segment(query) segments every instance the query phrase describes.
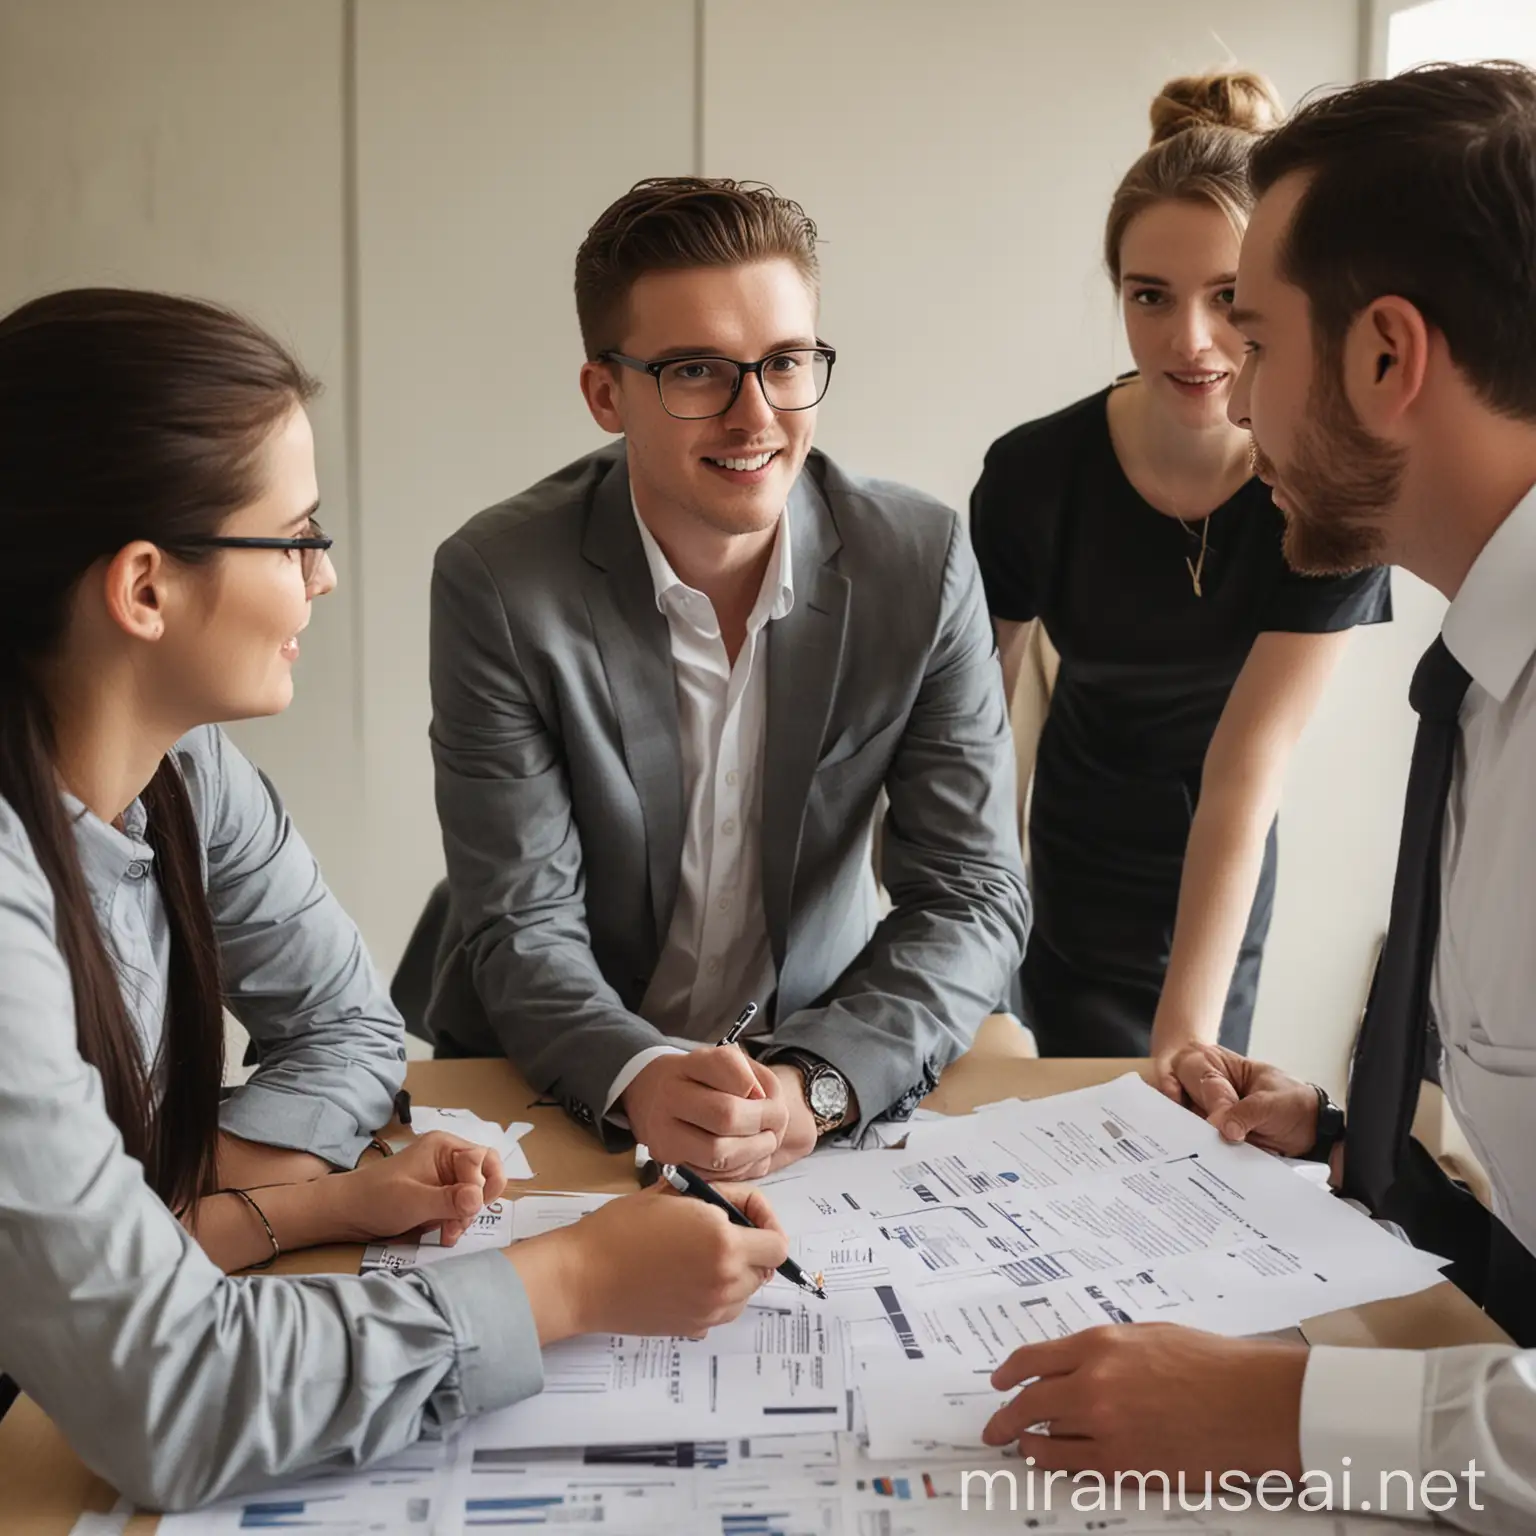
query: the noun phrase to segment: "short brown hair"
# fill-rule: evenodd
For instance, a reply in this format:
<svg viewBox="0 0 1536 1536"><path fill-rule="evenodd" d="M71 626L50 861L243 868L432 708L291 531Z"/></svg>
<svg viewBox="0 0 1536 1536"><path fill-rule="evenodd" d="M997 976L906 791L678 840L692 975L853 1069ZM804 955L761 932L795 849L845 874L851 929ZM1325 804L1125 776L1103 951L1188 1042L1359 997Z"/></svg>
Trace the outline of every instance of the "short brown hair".
<svg viewBox="0 0 1536 1536"><path fill-rule="evenodd" d="M690 176L650 178L639 182L605 210L591 228L575 257L575 292L578 318L588 359L620 345L630 290L637 279L648 272L738 265L780 258L791 260L814 293L819 287L816 226L797 202L780 197L766 184Z"/></svg>
<svg viewBox="0 0 1536 1536"><path fill-rule="evenodd" d="M1536 419L1536 73L1514 62L1469 65L1428 65L1389 79L1364 82L1308 103L1256 150L1249 171L1256 196L1294 172L1310 177L1279 251L1279 272L1307 295L1320 351L1336 363L1351 322L1373 300L1390 294L1410 301L1444 337L1455 364L1492 409L1521 419Z"/></svg>
<svg viewBox="0 0 1536 1536"><path fill-rule="evenodd" d="M1166 83L1150 105L1151 145L1123 177L1112 200L1105 231L1104 260L1114 283L1121 281L1120 249L1128 224L1145 209L1166 201L1207 202L1223 212L1240 232L1254 203L1247 176L1248 160L1258 135L1278 124L1284 112L1275 89L1264 76L1250 72L1234 71L1176 78Z"/></svg>

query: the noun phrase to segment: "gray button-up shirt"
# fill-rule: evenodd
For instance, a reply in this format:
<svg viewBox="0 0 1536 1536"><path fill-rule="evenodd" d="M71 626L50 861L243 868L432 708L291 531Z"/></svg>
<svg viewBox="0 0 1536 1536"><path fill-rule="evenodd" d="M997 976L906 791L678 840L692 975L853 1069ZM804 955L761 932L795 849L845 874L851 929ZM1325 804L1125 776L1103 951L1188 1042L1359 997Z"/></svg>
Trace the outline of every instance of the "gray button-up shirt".
<svg viewBox="0 0 1536 1536"><path fill-rule="evenodd" d="M149 1188L106 1113L99 1076L78 1054L70 976L56 941L53 894L16 813L0 798L0 1366L51 1415L87 1464L141 1505L177 1509L320 1465L353 1465L393 1452L467 1414L519 1401L543 1385L536 1328L516 1271L500 1251L470 1256L409 1277L225 1277ZM212 726L188 735L175 749L202 836L205 875L229 1005L260 1046L261 1068L223 1107L225 1130L352 1166L373 1129L386 1122L404 1070L403 1030L354 926L329 892L271 785ZM169 939L141 805L129 808L120 833L74 803L76 841L92 901L145 1052L152 1060L163 1030Z"/></svg>

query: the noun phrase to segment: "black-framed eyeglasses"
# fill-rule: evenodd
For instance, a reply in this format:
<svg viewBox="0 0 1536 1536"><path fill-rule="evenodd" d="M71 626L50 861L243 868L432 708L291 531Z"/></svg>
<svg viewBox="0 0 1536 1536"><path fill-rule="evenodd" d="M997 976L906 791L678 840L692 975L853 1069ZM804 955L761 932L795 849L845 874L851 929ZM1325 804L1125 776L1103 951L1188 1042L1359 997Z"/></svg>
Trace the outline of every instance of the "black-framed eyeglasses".
<svg viewBox="0 0 1536 1536"><path fill-rule="evenodd" d="M836 355L834 347L820 346L779 350L751 363L715 355L701 354L647 361L610 350L600 353L598 358L654 377L663 407L674 418L696 420L720 416L732 409L747 375L756 375L766 401L775 411L788 412L808 409L819 403L826 393Z"/></svg>
<svg viewBox="0 0 1536 1536"><path fill-rule="evenodd" d="M300 557L300 572L306 588L312 586L319 571L323 555L334 547L335 539L325 534L316 520L311 518L306 535L288 538L278 537L211 536L192 538L179 541L183 546L205 548L282 550L299 552Z"/></svg>

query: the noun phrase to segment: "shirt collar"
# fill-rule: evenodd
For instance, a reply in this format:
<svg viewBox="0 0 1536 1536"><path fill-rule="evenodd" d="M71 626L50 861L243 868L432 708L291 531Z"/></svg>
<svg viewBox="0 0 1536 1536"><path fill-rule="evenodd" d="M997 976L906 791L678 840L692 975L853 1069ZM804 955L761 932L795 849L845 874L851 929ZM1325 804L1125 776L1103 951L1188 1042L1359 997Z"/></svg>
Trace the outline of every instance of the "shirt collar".
<svg viewBox="0 0 1536 1536"><path fill-rule="evenodd" d="M758 596L748 620L748 631L756 630L768 621L786 617L794 607L793 562L792 558L790 518L787 506L778 521L773 548ZM675 572L665 554L639 513L631 491L631 504L652 580L658 611L666 611L663 600L670 591L685 594L694 592Z"/></svg>
<svg viewBox="0 0 1536 1536"><path fill-rule="evenodd" d="M62 803L71 825L82 870L88 886L96 893L110 893L123 879L134 864L151 864L155 855L146 840L147 816L141 800L137 799L123 812L123 831L101 820L68 790L61 792Z"/></svg>
<svg viewBox="0 0 1536 1536"><path fill-rule="evenodd" d="M1502 704L1536 652L1536 489L1534 485L1489 539L1471 567L1445 617L1442 632L1447 648L1485 691Z"/></svg>

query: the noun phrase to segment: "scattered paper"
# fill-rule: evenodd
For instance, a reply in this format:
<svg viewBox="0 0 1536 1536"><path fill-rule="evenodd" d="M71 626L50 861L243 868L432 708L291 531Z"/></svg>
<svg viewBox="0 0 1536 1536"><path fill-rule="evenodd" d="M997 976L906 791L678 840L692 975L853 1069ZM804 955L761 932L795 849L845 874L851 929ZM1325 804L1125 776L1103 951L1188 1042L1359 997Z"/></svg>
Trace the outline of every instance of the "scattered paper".
<svg viewBox="0 0 1536 1536"><path fill-rule="evenodd" d="M471 1425L457 1440L422 1443L363 1472L324 1474L161 1520L162 1536L229 1536L260 1529L303 1529L324 1536L464 1536L479 1529L592 1529L632 1536L952 1536L967 1530L1026 1530L1064 1536L1392 1536L1426 1529L1407 1522L1290 1514L1161 1511L1155 1496L1147 1512L1137 1511L1135 1485L1128 1486L1124 1512L1073 1508L1068 1485L1058 1486L1048 1507L1041 1478L1032 1483L1020 1457L995 1451L931 1451L925 1454L879 1459L850 1432L631 1442L523 1450L501 1446Z"/></svg>
<svg viewBox="0 0 1536 1536"><path fill-rule="evenodd" d="M632 1438L637 1425L645 1424L647 1434L661 1440L785 1433L806 1429L849 1429L851 1422L851 1397L844 1364L844 1344L837 1320L803 1305L781 1308L753 1307L734 1323L713 1330L705 1339L593 1336L565 1341L544 1351L545 1387L541 1397L489 1415L472 1428L473 1444L513 1450L552 1445L613 1443Z"/></svg>
<svg viewBox="0 0 1536 1536"><path fill-rule="evenodd" d="M491 1248L505 1248L511 1244L572 1223L616 1197L604 1194L529 1194L488 1203L454 1246L443 1247L439 1231L426 1234L420 1239L399 1239L367 1246L359 1270L364 1273L380 1270L401 1272Z"/></svg>
<svg viewBox="0 0 1536 1536"><path fill-rule="evenodd" d="M165 1515L160 1518L159 1536L229 1536L260 1529L301 1529L331 1536L437 1536L438 1531L458 1528L452 1505L455 1441L425 1440L360 1472L325 1472L217 1503L194 1513Z"/></svg>
<svg viewBox="0 0 1536 1536"><path fill-rule="evenodd" d="M86 1511L79 1515L70 1530L69 1536L121 1536L134 1512L134 1505L120 1496L109 1511L103 1512Z"/></svg>
<svg viewBox="0 0 1536 1536"><path fill-rule="evenodd" d="M522 1195L512 1205L512 1241L520 1241L573 1224L618 1196L607 1194L560 1192Z"/></svg>
<svg viewBox="0 0 1536 1536"><path fill-rule="evenodd" d="M1130 1075L1109 1084L1040 1101L1018 1102L925 1128L918 1148L795 1165L763 1181L779 1217L803 1255L826 1255L829 1286L892 1284L914 1305L1022 1291L1056 1297L1055 1286L1088 1287L1112 1320L1175 1320L1234 1335L1280 1329L1339 1308L1423 1289L1439 1280L1440 1261L1404 1247L1360 1215L1254 1148L1228 1144L1208 1125Z"/></svg>
<svg viewBox="0 0 1536 1536"><path fill-rule="evenodd" d="M1225 1141L1201 1120L1133 1077L1040 1101L1005 1100L967 1116L913 1123L900 1150L823 1151L764 1181L801 1265L824 1273L829 1299L820 1304L776 1278L737 1321L700 1340L601 1336L569 1340L546 1351L543 1395L468 1424L455 1442L359 1474L331 1475L165 1522L166 1536L217 1536L260 1527L302 1526L333 1536L456 1536L481 1527L599 1527L633 1536L945 1536L981 1520L987 1477L1014 1474L1024 1497L1023 1459L980 1445L981 1429L1005 1400L988 1377L1015 1349L1103 1323L1164 1319L1235 1334L1286 1329L1315 1314L1435 1284L1442 1262L1410 1248L1316 1185L1317 1173ZM1178 1529L1206 1536L1302 1536L1316 1528L1297 1515L1079 1512L1069 1505L1009 1513L1004 1501L993 1518L1014 1529L1146 1536ZM596 1210L611 1196L542 1193L496 1202L454 1250L430 1242L374 1245L380 1267L402 1268L552 1232ZM513 1134L458 1111L417 1111L418 1116L473 1140ZM1399 1526L1333 1518L1330 1536L1381 1536Z"/></svg>
<svg viewBox="0 0 1536 1536"><path fill-rule="evenodd" d="M919 1133L922 1126L930 1122L941 1121L949 1118L932 1110L917 1108L909 1118L896 1120L876 1120L870 1124L859 1143L860 1150L892 1148L911 1144L912 1135Z"/></svg>
<svg viewBox="0 0 1536 1536"><path fill-rule="evenodd" d="M504 1127L479 1117L469 1110L460 1108L438 1108L417 1105L412 1108L411 1129L419 1134L434 1130L441 1130L476 1144L492 1148L500 1154L505 1176L510 1180L526 1180L535 1176L520 1142L534 1128L531 1123L516 1122Z"/></svg>

